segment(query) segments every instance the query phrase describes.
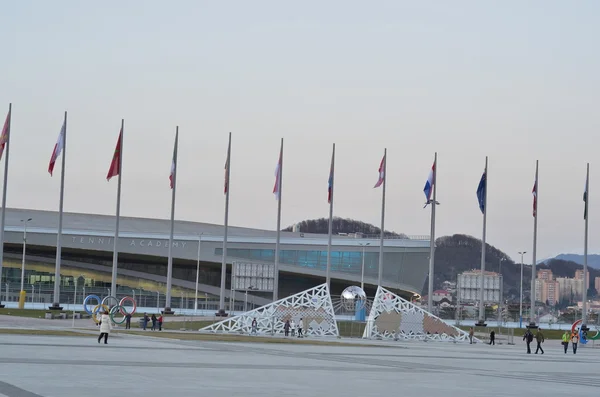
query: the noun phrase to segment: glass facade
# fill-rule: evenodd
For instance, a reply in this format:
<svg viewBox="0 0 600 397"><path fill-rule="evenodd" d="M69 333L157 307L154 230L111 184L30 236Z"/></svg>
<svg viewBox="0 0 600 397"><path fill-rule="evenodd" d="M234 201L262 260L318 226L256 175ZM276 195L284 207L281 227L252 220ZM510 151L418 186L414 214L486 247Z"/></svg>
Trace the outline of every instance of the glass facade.
<svg viewBox="0 0 600 397"><path fill-rule="evenodd" d="M320 251L312 250L280 250L280 263L325 271L327 266L327 250ZM362 251L331 251L331 270L335 272L353 273L360 275L363 257L362 256ZM264 262L274 262L274 258L275 254L273 249L247 249L229 248L227 251L228 257L253 260ZM365 252L364 258L365 268L365 275L372 276L378 274L378 267L379 253ZM215 248L215 255L221 256L223 252L222 248ZM389 256L386 252L385 257Z"/></svg>

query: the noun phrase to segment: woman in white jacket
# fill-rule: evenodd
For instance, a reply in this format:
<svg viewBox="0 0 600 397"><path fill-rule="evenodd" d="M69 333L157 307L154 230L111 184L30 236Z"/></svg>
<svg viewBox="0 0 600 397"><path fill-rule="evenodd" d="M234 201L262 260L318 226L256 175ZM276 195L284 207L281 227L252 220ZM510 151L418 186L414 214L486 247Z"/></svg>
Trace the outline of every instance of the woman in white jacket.
<svg viewBox="0 0 600 397"><path fill-rule="evenodd" d="M109 335L111 329L110 318L108 312L105 311L102 315L101 317L100 326L100 334L98 338L98 342L99 344L102 338L103 336L104 338L104 344L107 344L108 335Z"/></svg>

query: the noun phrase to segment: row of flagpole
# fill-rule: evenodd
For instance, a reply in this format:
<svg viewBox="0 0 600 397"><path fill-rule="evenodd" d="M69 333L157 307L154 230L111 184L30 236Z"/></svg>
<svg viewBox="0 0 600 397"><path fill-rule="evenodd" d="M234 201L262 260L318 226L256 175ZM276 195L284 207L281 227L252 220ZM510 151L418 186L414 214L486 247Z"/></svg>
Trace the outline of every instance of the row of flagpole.
<svg viewBox="0 0 600 397"><path fill-rule="evenodd" d="M52 307L58 308L60 303L60 277L65 165L67 128L67 111L49 163L48 172L52 175L57 158L62 155L58 229L57 238L54 293ZM116 297L116 286L118 262L118 245L120 212L124 125L124 120L121 120L121 127L113 156L107 176L108 181L118 175L115 232L111 281L111 295ZM431 225L428 292L428 309L432 312L432 305L435 246L435 220L437 185L437 153L435 153L433 165L424 187L426 206L431 204ZM176 126L171 172L169 177L172 193L170 234L169 239L165 311L170 312L172 275L172 247L174 232L177 172L178 136L179 128ZM480 322L484 322L484 283L487 212L488 159L486 155L485 167L476 192L480 209L483 214L483 220L479 317ZM13 104L9 104L9 110L0 137L0 160L5 150L5 163L2 202L2 211L0 217L0 275L2 271L6 199L10 142L10 130ZM231 156L231 133L229 133L224 181L225 207L223 249L221 268L220 309L224 311L226 272ZM278 203L275 255L273 300L278 300L278 284L281 218L283 161L283 139L282 137L278 162L276 168L273 192ZM380 241L378 271L378 285L382 286L385 212L387 149L384 149L384 154L380 163L378 179L374 188L382 187ZM331 272L331 259L333 223L335 173L335 144L333 144L328 186L329 220L326 277L326 282L330 286ZM536 161L535 180L533 190L533 212L534 222L530 321L534 323L535 293L535 272L537 243L538 189L538 161ZM584 284L587 281L589 171L589 162L587 166L584 200L585 235L584 240ZM587 283L583 295L583 324L586 324L586 309Z"/></svg>

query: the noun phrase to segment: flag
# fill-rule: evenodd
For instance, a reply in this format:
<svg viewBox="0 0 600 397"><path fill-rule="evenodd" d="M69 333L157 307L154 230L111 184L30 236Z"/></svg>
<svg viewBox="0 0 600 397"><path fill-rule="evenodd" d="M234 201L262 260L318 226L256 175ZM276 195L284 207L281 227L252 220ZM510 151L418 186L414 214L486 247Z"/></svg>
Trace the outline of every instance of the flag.
<svg viewBox="0 0 600 397"><path fill-rule="evenodd" d="M331 203L332 197L334 178L334 158L332 153L332 158L331 163L329 176L328 181L328 203Z"/></svg>
<svg viewBox="0 0 600 397"><path fill-rule="evenodd" d="M273 190L274 195L275 193L276 200L279 200L280 196L280 191L281 187L280 184L281 176L280 174L282 166L282 156L280 151L280 156L278 162L276 166L275 176L276 178Z"/></svg>
<svg viewBox="0 0 600 397"><path fill-rule="evenodd" d="M487 192L486 183L486 173L485 170L482 176L476 192L479 205L479 207L482 213L485 213L485 208L486 190Z"/></svg>
<svg viewBox="0 0 600 397"><path fill-rule="evenodd" d="M170 188L173 189L174 187L175 182L176 164L176 152L174 148L171 170L171 172L169 177L170 183Z"/></svg>
<svg viewBox="0 0 600 397"><path fill-rule="evenodd" d="M228 186L229 180L228 182L228 177L229 159L229 155L226 160L225 166L224 168L225 172L224 179L224 194L227 194L228 190Z"/></svg>
<svg viewBox="0 0 600 397"><path fill-rule="evenodd" d="M435 162L434 162L430 171L426 182L423 190L426 197L426 205L431 203L431 196L433 191L434 185L434 175L436 166Z"/></svg>
<svg viewBox="0 0 600 397"><path fill-rule="evenodd" d="M587 196L588 184L588 180L586 176L586 181L584 189L583 199L584 203L584 220L588 219L587 218Z"/></svg>
<svg viewBox="0 0 600 397"><path fill-rule="evenodd" d="M66 130L66 125L64 121L60 131L58 139L53 150L48 169L49 174L52 176L55 163L57 159L60 155L61 154L64 147L64 137Z"/></svg>
<svg viewBox="0 0 600 397"><path fill-rule="evenodd" d="M385 166L386 157L385 154L381 161L379 168L379 178L377 182L374 187L375 188L380 187L384 181L385 179L385 170L384 172Z"/></svg>
<svg viewBox="0 0 600 397"><path fill-rule="evenodd" d="M536 217L537 213L537 177L536 179L532 190L533 198L533 216Z"/></svg>
<svg viewBox="0 0 600 397"><path fill-rule="evenodd" d="M3 152L4 150L9 137L10 130L9 126L10 124L10 119L11 115L10 110L6 118L0 137L0 159L2 158Z"/></svg>
<svg viewBox="0 0 600 397"><path fill-rule="evenodd" d="M121 128L118 139L114 153L107 176L107 181L110 181L111 178L120 174L121 164L121 149L122 135L123 131Z"/></svg>

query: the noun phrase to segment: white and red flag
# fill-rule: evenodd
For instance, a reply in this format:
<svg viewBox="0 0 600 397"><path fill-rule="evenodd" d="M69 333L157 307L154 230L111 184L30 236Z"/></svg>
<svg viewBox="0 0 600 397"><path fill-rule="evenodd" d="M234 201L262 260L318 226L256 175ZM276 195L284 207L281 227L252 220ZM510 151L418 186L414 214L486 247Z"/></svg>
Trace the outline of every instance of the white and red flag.
<svg viewBox="0 0 600 397"><path fill-rule="evenodd" d="M278 162L276 166L275 177L276 177L274 186L273 191L274 195L275 193L276 200L279 200L280 196L281 188L280 180L281 181L282 156L282 155L281 151L280 154Z"/></svg>
<svg viewBox="0 0 600 397"><path fill-rule="evenodd" d="M536 179L532 190L533 198L533 217L536 217L537 213L537 188L538 184L537 183L537 179Z"/></svg>
<svg viewBox="0 0 600 397"><path fill-rule="evenodd" d="M1 159L7 142L9 137L10 131L10 124L11 112L9 111L6 118L0 137L0 159Z"/></svg>
<svg viewBox="0 0 600 397"><path fill-rule="evenodd" d="M379 168L379 178L374 187L375 188L380 187L383 183L385 179L385 165L386 157L385 154L381 161Z"/></svg>
<svg viewBox="0 0 600 397"><path fill-rule="evenodd" d="M52 177L55 164L57 159L63 151L66 128L66 123L64 122L61 128L58 139L55 145L49 164L48 171Z"/></svg>
<svg viewBox="0 0 600 397"><path fill-rule="evenodd" d="M121 166L121 145L122 139L123 129L121 129L119 135L118 140L113 156L107 176L107 181L110 181L111 178L120 174Z"/></svg>

